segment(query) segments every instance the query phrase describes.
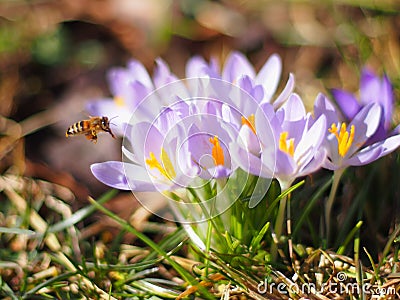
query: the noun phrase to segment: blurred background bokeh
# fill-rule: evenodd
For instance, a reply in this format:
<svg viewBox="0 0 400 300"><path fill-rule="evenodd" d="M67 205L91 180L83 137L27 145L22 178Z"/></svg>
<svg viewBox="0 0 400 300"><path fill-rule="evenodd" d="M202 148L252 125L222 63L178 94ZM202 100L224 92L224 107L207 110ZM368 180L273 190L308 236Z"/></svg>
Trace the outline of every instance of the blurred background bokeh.
<svg viewBox="0 0 400 300"><path fill-rule="evenodd" d="M106 71L113 66L124 66L131 57L139 60L152 72L155 58L161 56L170 66L172 71L180 77L184 76L185 63L192 55L200 55L208 59L214 56L222 61L232 49L245 53L258 70L272 53L278 53L283 59L283 83L291 71L296 77L296 90L310 106L319 92L329 93L332 87L343 88L355 93L358 89L360 70L366 64L381 75L385 71L395 86L396 98L399 99L400 74L400 2L396 0L279 1L257 0L252 1L238 0L223 1L193 0L1 0L0 7L0 130L2 134L0 142L0 172L10 171L67 186L80 201L85 201L88 194L96 196L108 189L91 175L89 165L95 162L120 159L120 142L105 136L95 145L82 138L65 139L65 130L71 124L87 117L84 107L87 100L109 96L106 78ZM396 115L396 124L400 118Z"/></svg>

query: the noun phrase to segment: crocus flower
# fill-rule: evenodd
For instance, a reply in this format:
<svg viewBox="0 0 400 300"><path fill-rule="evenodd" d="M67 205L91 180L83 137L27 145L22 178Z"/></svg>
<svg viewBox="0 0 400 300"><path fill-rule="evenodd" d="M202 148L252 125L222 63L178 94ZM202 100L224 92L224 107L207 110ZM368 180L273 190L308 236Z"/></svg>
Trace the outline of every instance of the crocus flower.
<svg viewBox="0 0 400 300"><path fill-rule="evenodd" d="M264 113L270 124L266 124L260 121L255 123L256 127L247 126L243 126L237 143L232 145L232 152L236 154L234 158L241 167L249 173L263 177L276 177L284 189L288 188L295 178L309 174L320 168L325 158L325 151L320 147L325 137L326 125L326 120L325 116L320 116L314 121L311 115L306 113L302 100L298 95L292 94L282 107L275 112L271 106L263 105ZM270 126L271 130L264 130ZM247 141L246 145L242 141ZM247 151L247 155L243 154Z"/></svg>
<svg viewBox="0 0 400 300"><path fill-rule="evenodd" d="M318 96L314 106L314 112L315 116L326 115L328 127L324 144L327 151L327 158L324 163L323 167L334 171L333 181L331 191L325 206L325 219L327 231L326 235L329 241L330 236L331 220L331 213L336 193L341 178L347 166L359 166L368 164L393 151L400 145L400 134L387 137L383 136L375 142L372 142L381 135L375 135L379 127L383 125L382 120L383 106L378 103L371 101L347 116L350 120L349 123L340 119L340 114L325 96L321 94Z"/></svg>
<svg viewBox="0 0 400 300"><path fill-rule="evenodd" d="M338 89L333 89L332 92L334 98L338 104L345 117L347 122L351 121L362 108L372 103L376 103L380 105L382 111L378 127L373 136L369 138L367 144L371 144L395 133L390 133L392 122L392 117L394 101L394 95L393 88L389 79L385 74L382 79L375 75L371 70L364 68L362 71L360 81L360 91L359 100L357 100L356 96L346 91Z"/></svg>
<svg viewBox="0 0 400 300"><path fill-rule="evenodd" d="M382 111L382 107L377 103L370 103L361 108L354 116L350 123L340 121L339 114L335 108L326 97L321 94L317 99L314 106L314 113L316 117L322 116L326 116L328 127L324 144L327 151L327 159L324 163L323 167L332 170L344 169L348 166L358 166L368 164L393 151L400 145L400 135L396 135L385 138L370 145L366 145L367 140L371 138L375 133L380 123Z"/></svg>
<svg viewBox="0 0 400 300"><path fill-rule="evenodd" d="M108 74L108 81L112 97L108 98L92 100L87 103L86 110L92 115L97 115L101 116L106 115L113 117L113 130L118 135L122 136L124 132L125 126L129 121L133 113L138 106L144 99L158 88L167 84L178 80L176 76L170 72L170 69L162 59L158 58L156 61L156 66L153 77L151 78L144 66L139 61L135 60L128 61L127 68L120 67L111 69ZM173 99L173 93L160 95L160 102L164 104L168 104L168 100ZM186 89L183 86L179 88L182 91ZM163 93L167 93L166 88Z"/></svg>
<svg viewBox="0 0 400 300"><path fill-rule="evenodd" d="M125 162L113 161L93 164L91 167L92 172L97 179L105 184L118 189L129 190L133 190L138 192L145 191L164 191L187 187L192 179L198 171L198 167L188 159L191 156L179 154L183 152L188 153L187 144L182 143L185 136L185 132L179 132L184 129L179 126L169 130L160 127L169 123L162 120L157 124L145 123L145 122L127 126L126 134L131 143L130 148L134 149L134 153L129 151L127 146L123 150ZM162 133L169 132L169 137Z"/></svg>

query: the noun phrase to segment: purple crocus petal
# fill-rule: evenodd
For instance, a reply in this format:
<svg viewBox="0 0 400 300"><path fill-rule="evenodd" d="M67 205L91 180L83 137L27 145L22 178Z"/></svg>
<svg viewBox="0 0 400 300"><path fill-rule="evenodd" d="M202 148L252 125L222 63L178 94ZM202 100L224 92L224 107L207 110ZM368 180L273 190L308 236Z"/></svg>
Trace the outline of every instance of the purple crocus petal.
<svg viewBox="0 0 400 300"><path fill-rule="evenodd" d="M148 88L150 89L154 89L153 83L149 74L143 64L136 60L130 60L127 65L131 78L132 81L139 81Z"/></svg>
<svg viewBox="0 0 400 300"><path fill-rule="evenodd" d="M238 86L245 91L250 95L259 103L263 98L264 94L264 90L262 86L260 85L254 85L252 79L248 76L246 75L238 79Z"/></svg>
<svg viewBox="0 0 400 300"><path fill-rule="evenodd" d="M260 105L260 109L257 110L255 117L255 125L257 136L262 145L267 145L272 143L276 140L274 132L282 132L280 122L277 117L271 104L267 103L263 103L265 104Z"/></svg>
<svg viewBox="0 0 400 300"><path fill-rule="evenodd" d="M331 102L330 102L326 96L321 93L317 95L317 97L314 104L314 115L316 119L322 115L325 115L327 124L328 128L329 127L333 124L337 124L339 121L339 117L335 108Z"/></svg>
<svg viewBox="0 0 400 300"><path fill-rule="evenodd" d="M354 95L345 91L338 89L333 89L331 92L336 101L347 120L352 120L359 111L360 111L361 107Z"/></svg>
<svg viewBox="0 0 400 300"><path fill-rule="evenodd" d="M135 152L135 155L139 161L139 164L143 166L146 164L145 161L149 154L149 152L153 152L156 157L160 157L161 152L161 148L163 144L163 137L157 128L150 124L151 123L143 122L134 125L133 127L129 125L126 131L126 136L128 137Z"/></svg>
<svg viewBox="0 0 400 300"><path fill-rule="evenodd" d="M222 74L222 79L230 82L235 83L238 78L247 75L251 78L255 78L255 72L253 67L244 55L238 52L234 52L229 55L226 61Z"/></svg>
<svg viewBox="0 0 400 300"><path fill-rule="evenodd" d="M153 80L156 88L158 88L170 83L178 80L178 79L175 75L171 73L169 66L167 65L165 61L160 58L156 58L156 67L154 71Z"/></svg>
<svg viewBox="0 0 400 300"><path fill-rule="evenodd" d="M124 172L124 166L122 162L116 161L107 161L109 162L98 163L92 164L90 167L93 174L98 180L107 185L114 188L124 190L131 190Z"/></svg>
<svg viewBox="0 0 400 300"><path fill-rule="evenodd" d="M326 161L327 159L327 153L325 149L320 149L322 150L317 151L307 164L303 165L296 175L298 177L304 176L312 173L320 169Z"/></svg>
<svg viewBox="0 0 400 300"><path fill-rule="evenodd" d="M326 169L329 170L333 171L337 170L341 168L342 167L336 164L336 163L332 161L328 158L326 158L323 162L321 166Z"/></svg>
<svg viewBox="0 0 400 300"><path fill-rule="evenodd" d="M359 152L354 155L349 159L344 162L343 161L343 165L350 166L359 166L364 165L376 160L380 157L383 150L381 147L372 148L366 147Z"/></svg>
<svg viewBox="0 0 400 300"><path fill-rule="evenodd" d="M176 104L171 108L172 107L167 107L162 110L155 121L155 125L158 129L163 135L171 134L170 130L176 127L176 125L188 114L185 114L185 110L187 111L188 109L187 104L182 102Z"/></svg>
<svg viewBox="0 0 400 300"><path fill-rule="evenodd" d="M391 135L399 134L400 132L400 124L397 126L396 126L394 130L393 130Z"/></svg>
<svg viewBox="0 0 400 300"><path fill-rule="evenodd" d="M358 166L368 164L380 158L381 157L386 155L397 149L400 145L400 135L396 135L388 138L385 140L376 143L370 146L366 147L352 157L346 161L346 164L353 166Z"/></svg>
<svg viewBox="0 0 400 300"><path fill-rule="evenodd" d="M270 57L261 69L257 75L255 79L255 84L264 86L264 97L263 101L270 102L271 98L275 93L278 85L282 70L282 63L280 57L276 54L270 55Z"/></svg>
<svg viewBox="0 0 400 300"><path fill-rule="evenodd" d="M294 155L294 160L299 164L307 164L314 154L319 148L322 142L325 137L326 130L326 117L323 115L318 118L318 119L304 135L301 139L296 148ZM307 159L307 153L310 153L309 157Z"/></svg>
<svg viewBox="0 0 400 300"><path fill-rule="evenodd" d="M147 169L137 165L125 163L123 166L124 167L124 171L128 178L128 182L131 189L136 192L152 192L169 190L175 187L170 181L162 181L158 180L150 175Z"/></svg>
<svg viewBox="0 0 400 300"><path fill-rule="evenodd" d="M145 87L147 91L152 91L154 87L149 75L146 70L142 64L136 61L129 61L127 69L121 68L115 68L110 70L107 75L111 93L115 96L123 100L128 107L128 109L132 109L138 101L139 102L142 98L137 98L137 92L134 84L139 83Z"/></svg>
<svg viewBox="0 0 400 300"><path fill-rule="evenodd" d="M381 94L379 100L383 107L384 121L384 127L387 131L389 130L391 125L392 119L394 100L394 93L393 88L389 79L386 75L384 75L382 81L381 90Z"/></svg>
<svg viewBox="0 0 400 300"><path fill-rule="evenodd" d="M373 135L368 139L365 145L367 146L383 140L387 137L388 137L388 133L386 129L385 128L383 119L381 116L381 119L377 129Z"/></svg>
<svg viewBox="0 0 400 300"><path fill-rule="evenodd" d="M281 150L277 150L279 151L276 151L276 168L275 177L278 179L285 181L286 181L297 174L295 174L297 167L297 165L293 158L288 154L281 151Z"/></svg>
<svg viewBox="0 0 400 300"><path fill-rule="evenodd" d="M282 106L279 110L283 110L284 112L284 121L297 121L303 119L306 115L306 111L303 102L299 96L300 95L298 95L294 93L292 94L291 94L288 100Z"/></svg>
<svg viewBox="0 0 400 300"><path fill-rule="evenodd" d="M208 76L212 78L216 78L219 77L217 72L209 65L207 63L203 58L199 56L195 56L195 57L190 58L186 65L186 68L185 73L187 78L191 78Z"/></svg>
<svg viewBox="0 0 400 300"><path fill-rule="evenodd" d="M189 128L188 139L188 149L194 161L201 164L201 167L206 169L210 168L214 166L214 161L211 156L212 150L212 145L209 141L210 136L205 133L202 133L200 129L194 124Z"/></svg>
<svg viewBox="0 0 400 300"><path fill-rule="evenodd" d="M380 83L380 79L373 72L366 68L364 68L361 75L360 82L360 101L362 105L366 105L370 103L379 103L379 98L381 97L380 92L381 92Z"/></svg>
<svg viewBox="0 0 400 300"><path fill-rule="evenodd" d="M259 155L261 150L260 146L260 142L257 137L249 126L245 125L240 128L238 137L237 142L240 147L245 149L254 155L258 156Z"/></svg>
<svg viewBox="0 0 400 300"><path fill-rule="evenodd" d="M113 68L107 72L107 79L111 93L115 96L119 96L124 93L124 89L128 86L132 79L130 78L129 73L126 69L122 68L118 67L120 68Z"/></svg>
<svg viewBox="0 0 400 300"><path fill-rule="evenodd" d="M212 168L208 169L208 171L212 177L213 178L217 178L215 179L221 178L225 178L229 177L232 172L233 171L223 166L219 165Z"/></svg>
<svg viewBox="0 0 400 300"><path fill-rule="evenodd" d="M355 128L354 139L352 145L348 151L347 156L351 155L361 147L376 131L378 127L380 121L381 115L381 108L379 104L373 103L362 108L360 112L359 112L348 126L349 130L353 124Z"/></svg>
<svg viewBox="0 0 400 300"><path fill-rule="evenodd" d="M242 148L236 143L230 143L229 148L230 154L233 160L234 164L238 166L245 171L251 174L262 177L267 178L272 178L273 172L266 167L262 162L260 158L248 152Z"/></svg>
<svg viewBox="0 0 400 300"><path fill-rule="evenodd" d="M273 105L274 109L278 109L288 98L293 91L295 83L294 75L291 73L290 72L288 80L283 90L273 103Z"/></svg>

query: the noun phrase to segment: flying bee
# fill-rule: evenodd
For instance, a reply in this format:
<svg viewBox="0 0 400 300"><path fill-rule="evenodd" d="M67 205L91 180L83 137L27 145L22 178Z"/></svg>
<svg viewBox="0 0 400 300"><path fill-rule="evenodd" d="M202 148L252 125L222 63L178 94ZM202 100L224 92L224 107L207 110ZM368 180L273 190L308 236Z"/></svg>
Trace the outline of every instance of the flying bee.
<svg viewBox="0 0 400 300"><path fill-rule="evenodd" d="M110 120L106 116L101 117L97 116L95 117L90 117L90 119L77 122L69 127L66 132L66 137L72 136L80 134L84 134L87 139L95 143L97 142L97 134L102 131L107 132L114 138L115 137L110 128Z"/></svg>

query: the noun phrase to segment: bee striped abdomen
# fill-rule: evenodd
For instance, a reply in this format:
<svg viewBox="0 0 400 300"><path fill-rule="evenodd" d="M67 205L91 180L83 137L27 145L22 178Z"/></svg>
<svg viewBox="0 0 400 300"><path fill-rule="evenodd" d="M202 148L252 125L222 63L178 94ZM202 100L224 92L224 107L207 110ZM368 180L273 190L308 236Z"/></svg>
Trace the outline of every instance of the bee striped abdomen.
<svg viewBox="0 0 400 300"><path fill-rule="evenodd" d="M66 136L72 136L76 134L82 133L88 129L87 127L88 127L86 123L85 125L85 121L80 121L75 123L68 128L66 132Z"/></svg>

